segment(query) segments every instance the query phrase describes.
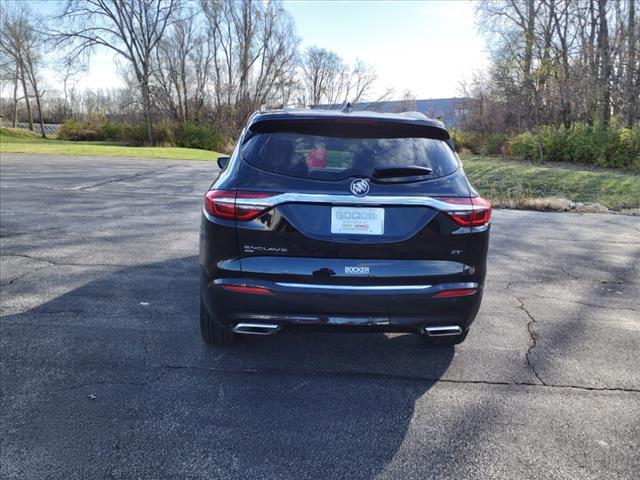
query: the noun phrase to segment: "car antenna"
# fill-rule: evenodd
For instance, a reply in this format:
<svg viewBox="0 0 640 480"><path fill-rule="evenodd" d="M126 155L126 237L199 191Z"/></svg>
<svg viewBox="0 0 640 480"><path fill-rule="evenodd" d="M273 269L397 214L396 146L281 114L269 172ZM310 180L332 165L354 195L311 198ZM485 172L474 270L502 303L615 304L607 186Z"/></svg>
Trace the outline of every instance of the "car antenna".
<svg viewBox="0 0 640 480"><path fill-rule="evenodd" d="M351 113L352 109L351 108L351 102L345 100L340 109L343 113Z"/></svg>

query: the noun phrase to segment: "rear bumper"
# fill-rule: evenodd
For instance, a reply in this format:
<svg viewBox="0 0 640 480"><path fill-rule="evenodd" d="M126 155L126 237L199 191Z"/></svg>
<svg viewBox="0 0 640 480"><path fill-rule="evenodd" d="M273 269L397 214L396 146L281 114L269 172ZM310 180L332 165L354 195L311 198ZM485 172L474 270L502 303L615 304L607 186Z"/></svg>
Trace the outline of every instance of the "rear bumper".
<svg viewBox="0 0 640 480"><path fill-rule="evenodd" d="M419 285L413 284L386 286L382 285L370 286L319 284L303 284L232 278L220 278L209 281L202 275L201 292L205 304L217 321L231 328L241 323L277 325L279 330L365 331L402 332L423 333L426 326L441 325L458 325L465 331L475 318L482 299L482 284L468 282L431 285ZM475 290L475 293L459 297L439 298L435 296L439 291L462 289ZM233 287L244 286L258 287L272 293L266 294L246 293L227 290L229 286Z"/></svg>

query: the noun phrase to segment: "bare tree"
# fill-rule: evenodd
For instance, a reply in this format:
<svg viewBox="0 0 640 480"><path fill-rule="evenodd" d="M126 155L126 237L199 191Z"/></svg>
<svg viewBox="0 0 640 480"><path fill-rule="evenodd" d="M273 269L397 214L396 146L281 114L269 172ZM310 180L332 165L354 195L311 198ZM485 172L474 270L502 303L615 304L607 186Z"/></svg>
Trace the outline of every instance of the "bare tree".
<svg viewBox="0 0 640 480"><path fill-rule="evenodd" d="M241 127L249 115L263 104L277 100L280 95L289 95L295 71L298 40L292 19L279 2L261 2L246 0L232 2L208 0L199 0L207 23L207 32L213 54L212 58L215 108L218 113L218 121L223 126L233 125L234 131Z"/></svg>
<svg viewBox="0 0 640 480"><path fill-rule="evenodd" d="M400 107L402 112L414 111L416 108L416 96L414 92L410 90L405 90L402 95L400 103Z"/></svg>
<svg viewBox="0 0 640 480"><path fill-rule="evenodd" d="M340 57L334 52L318 47L310 47L304 53L301 63L300 75L303 92L303 103L310 105L326 104L337 105L347 100L355 104L365 99L371 92L377 78L377 74L372 66L359 59L351 67Z"/></svg>
<svg viewBox="0 0 640 480"><path fill-rule="evenodd" d="M603 128L608 126L611 114L611 62L607 12L607 0L598 0L598 5L597 9L598 13L599 28L598 33L598 53L600 61L599 85L600 95L600 124Z"/></svg>
<svg viewBox="0 0 640 480"><path fill-rule="evenodd" d="M192 85L193 77L192 73L193 63L192 55L197 43L202 41L194 30L193 17L181 19L174 23L170 31L159 44L156 50L156 67L153 72L154 96L158 101L170 114L172 118L178 122L186 123L190 120L189 112L190 92Z"/></svg>
<svg viewBox="0 0 640 480"><path fill-rule="evenodd" d="M326 49L317 47L309 47L306 51L303 57L301 75L305 90L305 102L309 105L317 105L323 103L337 103L337 100L345 100L339 97L346 93L345 88L348 84L347 79L347 68L342 59L335 53Z"/></svg>
<svg viewBox="0 0 640 480"><path fill-rule="evenodd" d="M477 4L477 11L480 19L479 23L484 30L498 38L503 49L508 52L512 59L519 67L522 80L522 87L525 93L523 99L527 116L526 122L529 127L535 123L536 101L536 83L533 71L534 65L534 50L536 35L536 28L540 19L540 10L543 4L541 0L507 0L496 2L486 0Z"/></svg>
<svg viewBox="0 0 640 480"><path fill-rule="evenodd" d="M627 58L626 89L627 115L626 115L628 127L632 127L636 119L638 99L640 95L640 86L636 82L636 77L638 70L638 63L637 48L638 36L636 22L636 0L631 0L629 3L628 26L628 53Z"/></svg>
<svg viewBox="0 0 640 480"><path fill-rule="evenodd" d="M44 41L42 33L36 28L28 9L24 8L12 10L3 7L0 11L1 22L0 37L0 49L3 55L12 59L16 69L15 73L16 81L19 78L22 85L27 112L29 127L33 131L33 118L30 100L30 86L36 101L38 111L41 135L46 138L41 101L41 93L38 82L39 74L39 67L42 61L41 48ZM17 83L14 84L14 119L17 114Z"/></svg>
<svg viewBox="0 0 640 480"><path fill-rule="evenodd" d="M570 28L570 20L572 0L560 0L555 8L550 10L550 14L552 18L556 36L556 54L560 59L560 64L558 67L558 86L560 101L560 113L563 125L568 129L571 125L572 120L571 109L571 94L570 90L571 80L570 49L572 48L575 36Z"/></svg>
<svg viewBox="0 0 640 480"><path fill-rule="evenodd" d="M18 106L18 95L17 97L18 92L19 72L20 72L18 64L16 62L15 67L15 71L12 72L13 76L12 82L14 86L13 89L13 104L12 127L16 128L17 124Z"/></svg>
<svg viewBox="0 0 640 480"><path fill-rule="evenodd" d="M18 65L13 58L0 52L0 92L5 88L7 83L12 84L11 113L12 125L15 129L17 123L18 111L18 88L20 80L20 74Z"/></svg>
<svg viewBox="0 0 640 480"><path fill-rule="evenodd" d="M640 67L637 50L639 33L636 15L640 2L636 0L623 2L604 0L483 0L477 7L478 22L491 40L492 62L487 72L489 78L484 82L482 103L484 112L494 112L483 116L483 132L510 129L540 131L542 126L552 124L570 128L574 122L585 122L592 125L596 122L604 128L609 127L611 115L615 115L631 127L638 119L638 108Z"/></svg>
<svg viewBox="0 0 640 480"><path fill-rule="evenodd" d="M377 78L377 74L374 67L358 59L351 70L349 77L349 83L347 96L349 101L354 105L368 96Z"/></svg>
<svg viewBox="0 0 640 480"><path fill-rule="evenodd" d="M71 47L68 54L73 58L94 47L100 47L109 49L126 59L133 71L140 90L145 121L147 141L149 145L153 144L153 133L151 109L150 81L153 68L154 54L168 27L175 19L182 0L68 0L58 18L62 26L53 33L59 45L69 43Z"/></svg>

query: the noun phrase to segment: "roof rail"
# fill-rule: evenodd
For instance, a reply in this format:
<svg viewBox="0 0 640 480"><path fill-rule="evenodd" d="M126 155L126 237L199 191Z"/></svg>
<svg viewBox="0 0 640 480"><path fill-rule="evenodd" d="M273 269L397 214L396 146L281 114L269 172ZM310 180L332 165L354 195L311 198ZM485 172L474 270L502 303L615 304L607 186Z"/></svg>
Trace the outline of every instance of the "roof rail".
<svg viewBox="0 0 640 480"><path fill-rule="evenodd" d="M261 113L278 110L304 109L308 109L310 107L299 104L278 102L280 103L266 103L261 105L259 111Z"/></svg>
<svg viewBox="0 0 640 480"><path fill-rule="evenodd" d="M423 113L418 111L404 111L406 112L401 112L400 115L401 115L413 118L422 119L428 119L429 117Z"/></svg>
<svg viewBox="0 0 640 480"><path fill-rule="evenodd" d="M262 104L259 111L264 112L272 110L279 110L283 109L285 105L281 102L277 103L273 102L275 103L268 103Z"/></svg>

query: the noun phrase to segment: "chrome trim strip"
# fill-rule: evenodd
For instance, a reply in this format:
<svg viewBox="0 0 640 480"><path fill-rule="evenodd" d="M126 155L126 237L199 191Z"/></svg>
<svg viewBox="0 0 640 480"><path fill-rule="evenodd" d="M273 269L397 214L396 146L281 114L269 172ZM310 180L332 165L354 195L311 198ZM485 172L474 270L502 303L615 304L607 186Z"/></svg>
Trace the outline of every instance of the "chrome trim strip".
<svg viewBox="0 0 640 480"><path fill-rule="evenodd" d="M341 285L319 284L291 283L281 282L276 282L276 285L289 288L302 288L313 289L336 290L347 290L370 291L381 291L390 290L394 291L403 290L425 290L431 288L433 285L379 285L363 286Z"/></svg>
<svg viewBox="0 0 640 480"><path fill-rule="evenodd" d="M235 200L237 205L249 207L269 208L280 204L293 202L298 203L318 203L348 205L377 205L428 206L443 211L451 212L460 211L471 211L474 209L473 205L451 204L442 201L432 197L408 196L373 196L357 197L350 195L313 194L309 193L282 193L270 197L260 198L239 198ZM234 199L226 198L220 198L215 200L231 202Z"/></svg>
<svg viewBox="0 0 640 480"><path fill-rule="evenodd" d="M344 325L376 326L389 325L390 321L389 317L382 317L368 316L364 314L359 316L353 316L349 317L345 316L306 315L246 315L246 318L260 320L268 320L278 322L301 324Z"/></svg>

